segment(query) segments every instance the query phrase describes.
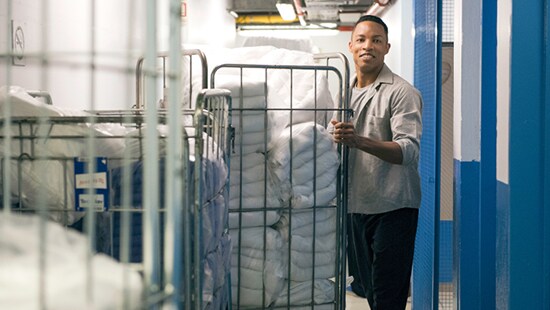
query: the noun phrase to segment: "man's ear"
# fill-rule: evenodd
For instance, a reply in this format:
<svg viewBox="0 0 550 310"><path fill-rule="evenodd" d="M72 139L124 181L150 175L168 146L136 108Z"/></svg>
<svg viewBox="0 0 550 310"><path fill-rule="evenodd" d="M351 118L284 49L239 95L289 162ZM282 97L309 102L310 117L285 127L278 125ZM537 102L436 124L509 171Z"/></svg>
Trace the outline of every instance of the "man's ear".
<svg viewBox="0 0 550 310"><path fill-rule="evenodd" d="M348 43L348 51L351 52L352 52L352 43L351 39Z"/></svg>

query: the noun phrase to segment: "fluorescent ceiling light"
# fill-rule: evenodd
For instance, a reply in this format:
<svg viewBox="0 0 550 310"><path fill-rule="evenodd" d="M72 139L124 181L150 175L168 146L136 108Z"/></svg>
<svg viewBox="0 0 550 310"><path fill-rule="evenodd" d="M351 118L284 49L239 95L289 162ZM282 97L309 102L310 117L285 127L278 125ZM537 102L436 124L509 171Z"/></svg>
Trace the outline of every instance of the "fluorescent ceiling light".
<svg viewBox="0 0 550 310"><path fill-rule="evenodd" d="M324 29L320 29L318 30L251 30L239 31L238 35L242 37L253 37L257 36L264 37L271 37L273 36L278 37L297 38L301 38L305 36L316 37L325 37L334 36L338 35L339 31L338 30Z"/></svg>
<svg viewBox="0 0 550 310"><path fill-rule="evenodd" d="M291 21L296 19L296 14L293 5L289 3L277 3L276 6L282 19L287 21Z"/></svg>
<svg viewBox="0 0 550 310"><path fill-rule="evenodd" d="M238 35L243 37L258 36L278 37L295 38L300 38L306 36L335 36L340 32L336 29L324 29L319 27L311 26L306 27L294 26L279 26L275 28L274 27L255 25L250 25L248 26L241 26L238 31Z"/></svg>
<svg viewBox="0 0 550 310"><path fill-rule="evenodd" d="M322 27L327 28L337 28L338 25L336 23L332 23L328 22L326 23L322 23L318 24Z"/></svg>

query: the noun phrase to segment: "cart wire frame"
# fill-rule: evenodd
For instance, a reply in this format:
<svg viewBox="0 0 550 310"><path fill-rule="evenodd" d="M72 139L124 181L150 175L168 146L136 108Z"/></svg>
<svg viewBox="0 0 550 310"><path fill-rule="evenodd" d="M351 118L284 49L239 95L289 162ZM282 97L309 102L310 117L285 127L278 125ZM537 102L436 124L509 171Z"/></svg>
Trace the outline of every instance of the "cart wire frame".
<svg viewBox="0 0 550 310"><path fill-rule="evenodd" d="M201 184L203 155L222 159L225 165L229 165L231 116L231 97L228 90L206 89L199 92L194 110L182 110L181 116L193 119L194 136L188 136L185 130L181 130L181 165L175 173L181 179L181 188L175 191L167 190L164 195L172 197L171 203L152 210L136 209L131 204L130 169L123 169L122 203L118 205L111 204L108 211L86 208L83 226L88 242L88 250L86 266L87 284L85 288L89 302L93 295L93 269L91 261L96 252L97 214L119 212L121 216L120 256L119 261L142 273L145 286L140 306L147 308L170 304L179 309L203 309L202 298L203 273L201 252L202 236L199 230L202 226L201 209L206 207L213 197L204 197ZM3 196L22 197L22 163L27 162L42 163L59 162L63 168L64 189L69 192L68 179L71 175L69 167L75 156L56 155L52 156L35 153L34 143L49 141L85 141L85 156L77 156L88 163L87 171L95 171L94 159L97 155L94 143L120 138L126 142L136 140L141 151L137 154L124 153L122 157L109 156L108 161L127 162L144 159L142 139L146 139L144 129L148 123L143 110L133 110L93 111L85 116L61 116L47 117L31 116L0 119L0 127L4 129L0 135L3 144L10 141L13 146L8 157L0 153L2 163L0 185ZM3 205L3 212L32 212L40 215L41 220L39 261L40 265L39 304L46 307L46 298L44 276L47 271L45 260L45 243L46 237L44 226L50 213L61 213L66 221L66 213L74 211L74 206L69 205L71 193L64 192L64 204L54 208L47 206L45 201L33 206L24 206L21 199ZM130 262L130 215L135 212L144 212L144 243L150 242L156 246L143 248L143 262L139 264ZM64 126L81 126L87 129L100 124L115 124L138 130L136 136L121 135L99 136L90 129L84 134L56 134L54 128ZM9 193L14 185L4 171L5 161L11 161L17 168L17 192L13 195ZM157 123L163 125L168 124L168 112L160 109L157 113ZM194 168L190 167L190 155L189 142L194 139ZM221 192L215 194L227 197L228 178ZM125 302L123 308L130 308L127 289L123 298ZM159 217L164 214L165 227L163 232L159 223ZM93 180L89 181L87 191L93 193ZM189 195L177 193L187 193L194 189L193 200L189 200ZM164 249L160 251L160 237L164 236Z"/></svg>
<svg viewBox="0 0 550 310"><path fill-rule="evenodd" d="M270 65L248 64L223 64L213 68L210 79L210 88L216 88L216 75L226 69L238 69L240 77L240 94L232 94L240 98L241 102L233 102L233 114L251 109L242 108L243 82L244 72L248 70L263 70L265 79L265 91L267 95L267 88L268 72L276 70L286 70L290 72L290 108L279 109L266 107L265 113L271 112L284 111L290 112L290 128L292 128L292 115L294 111L302 111L307 109L292 108L292 95L293 71L302 70L314 71L315 80L319 71L328 76L330 72L336 76L337 84L337 107L333 109L314 109L315 112L325 113L334 112L340 120L349 121L352 116L352 112L349 108L349 64L347 58L339 53L316 54L314 58L319 62L325 61L327 65ZM333 309L345 309L346 283L346 227L348 178L348 148L338 144L338 151L341 162L337 174L337 187L336 206L337 214L336 229L337 235L335 272ZM311 292L311 305L292 305L288 293L286 305L282 306L271 305L267 308L292 308L301 307L314 309L318 305L314 304L314 291L312 287ZM237 261L238 275L232 274L232 277L237 276L237 290L241 287L240 279L241 265L240 261L241 255L240 245L233 243L233 251L237 250ZM329 65L330 61L335 59L341 62L343 76L339 69ZM239 223L242 223L242 204L239 210L229 210L230 213L234 212L239 214ZM241 294L237 293L237 300L232 300L233 306L239 307ZM259 208L258 211L269 211L264 199L264 208ZM257 309L266 309L264 293L262 303L262 306ZM287 275L290 280L291 267L289 266ZM290 282L289 280L286 288L290 293ZM238 197L242 200L242 186ZM233 150L238 150L239 145L233 145ZM238 166L242 168L242 155ZM266 233L264 228L264 245L266 241ZM241 230L239 229L239 240L241 240ZM315 255L313 255L313 265L315 265ZM292 207L287 210L292 214ZM313 234L315 240L315 224ZM315 253L315 245L313 245L313 253ZM266 171L266 165L264 165L264 174ZM242 127L242 120L238 123ZM319 208L332 208L329 206L323 207ZM264 260L266 250L264 246ZM313 270L312 281L315 275ZM292 160L290 166L292 171ZM243 113L239 113L241 118ZM264 181L264 191L266 186ZM327 125L328 121L323 126ZM290 263L290 250L289 258Z"/></svg>

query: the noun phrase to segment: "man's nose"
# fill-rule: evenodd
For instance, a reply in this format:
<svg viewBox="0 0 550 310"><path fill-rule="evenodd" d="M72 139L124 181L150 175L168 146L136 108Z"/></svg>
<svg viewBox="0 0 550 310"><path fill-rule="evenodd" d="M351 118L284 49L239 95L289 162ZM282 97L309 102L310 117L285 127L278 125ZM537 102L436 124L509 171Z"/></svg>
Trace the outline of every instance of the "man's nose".
<svg viewBox="0 0 550 310"><path fill-rule="evenodd" d="M362 48L365 49L370 49L372 45L370 40L365 40L362 45Z"/></svg>

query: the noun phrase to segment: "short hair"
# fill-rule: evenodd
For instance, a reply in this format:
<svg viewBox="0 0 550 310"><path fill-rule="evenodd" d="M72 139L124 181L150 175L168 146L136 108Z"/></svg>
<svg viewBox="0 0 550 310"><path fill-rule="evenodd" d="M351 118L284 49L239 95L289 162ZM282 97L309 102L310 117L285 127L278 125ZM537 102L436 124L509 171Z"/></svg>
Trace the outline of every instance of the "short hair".
<svg viewBox="0 0 550 310"><path fill-rule="evenodd" d="M367 21L371 21L379 24L383 26L384 32L385 30L386 35L388 35L388 27L380 17L373 15L362 15L357 21L354 26L354 31L357 26L360 23Z"/></svg>

